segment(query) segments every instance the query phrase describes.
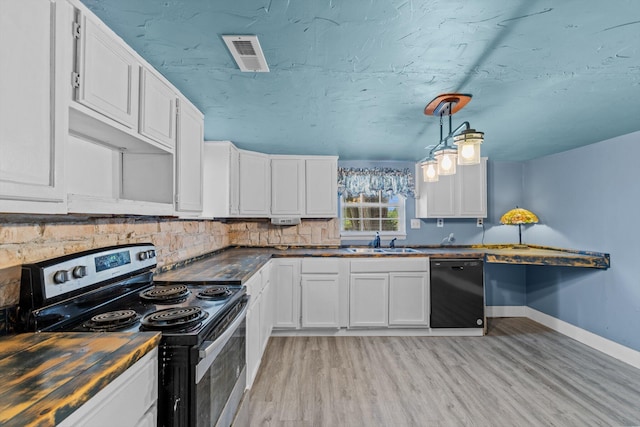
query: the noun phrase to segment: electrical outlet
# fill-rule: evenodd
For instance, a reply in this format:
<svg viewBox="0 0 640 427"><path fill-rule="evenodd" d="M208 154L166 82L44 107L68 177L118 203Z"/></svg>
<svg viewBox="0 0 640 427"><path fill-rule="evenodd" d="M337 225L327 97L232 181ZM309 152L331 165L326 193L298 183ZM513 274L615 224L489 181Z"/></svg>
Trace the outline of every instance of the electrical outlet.
<svg viewBox="0 0 640 427"><path fill-rule="evenodd" d="M413 229L420 229L420 219L411 219L410 228Z"/></svg>
<svg viewBox="0 0 640 427"><path fill-rule="evenodd" d="M477 218L477 227L483 227L484 221L483 223L483 218Z"/></svg>
<svg viewBox="0 0 640 427"><path fill-rule="evenodd" d="M438 218L437 221L437 227L443 227L444 225L444 219L442 218Z"/></svg>

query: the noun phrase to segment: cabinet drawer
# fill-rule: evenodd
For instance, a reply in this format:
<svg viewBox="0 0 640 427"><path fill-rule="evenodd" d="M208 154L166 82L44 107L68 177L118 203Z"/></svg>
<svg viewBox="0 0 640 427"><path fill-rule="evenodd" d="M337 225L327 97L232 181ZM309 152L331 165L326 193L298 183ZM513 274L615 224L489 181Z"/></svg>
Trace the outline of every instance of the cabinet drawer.
<svg viewBox="0 0 640 427"><path fill-rule="evenodd" d="M367 259L351 260L351 272L354 273L400 272L409 272L428 271L428 257L394 258L378 258L372 259Z"/></svg>
<svg viewBox="0 0 640 427"><path fill-rule="evenodd" d="M340 260L337 258L303 258L301 265L301 273L339 273Z"/></svg>

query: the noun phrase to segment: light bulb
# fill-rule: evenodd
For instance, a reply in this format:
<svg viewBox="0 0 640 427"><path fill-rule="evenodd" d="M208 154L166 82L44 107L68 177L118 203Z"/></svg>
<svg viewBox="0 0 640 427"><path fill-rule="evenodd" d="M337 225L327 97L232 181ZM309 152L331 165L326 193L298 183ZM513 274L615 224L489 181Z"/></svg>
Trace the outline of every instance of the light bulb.
<svg viewBox="0 0 640 427"><path fill-rule="evenodd" d="M471 159L474 157L475 153L475 145L473 144L464 144L461 151L461 156L465 159Z"/></svg>
<svg viewBox="0 0 640 427"><path fill-rule="evenodd" d="M429 164L427 168L427 170L426 174L429 179L435 178L436 172L435 168L433 164Z"/></svg>
<svg viewBox="0 0 640 427"><path fill-rule="evenodd" d="M449 154L444 154L441 165L442 165L443 170L447 171L451 169L452 165L452 162L450 157Z"/></svg>

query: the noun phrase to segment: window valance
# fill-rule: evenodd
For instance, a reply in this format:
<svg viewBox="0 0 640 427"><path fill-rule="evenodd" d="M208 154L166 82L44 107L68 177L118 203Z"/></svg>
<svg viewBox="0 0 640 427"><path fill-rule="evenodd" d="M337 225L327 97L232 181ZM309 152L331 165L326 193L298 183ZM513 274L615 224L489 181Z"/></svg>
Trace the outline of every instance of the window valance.
<svg viewBox="0 0 640 427"><path fill-rule="evenodd" d="M379 191L389 194L396 194L408 197L414 197L414 187L415 189L413 174L409 168L402 169L382 168L338 168L338 189L339 193L354 196L360 194L364 194L367 196L373 196Z"/></svg>

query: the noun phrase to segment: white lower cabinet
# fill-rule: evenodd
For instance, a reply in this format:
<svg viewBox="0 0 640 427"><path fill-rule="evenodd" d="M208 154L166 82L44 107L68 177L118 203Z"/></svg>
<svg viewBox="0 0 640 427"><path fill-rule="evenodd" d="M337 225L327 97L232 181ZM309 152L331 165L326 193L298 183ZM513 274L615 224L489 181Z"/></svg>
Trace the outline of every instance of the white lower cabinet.
<svg viewBox="0 0 640 427"><path fill-rule="evenodd" d="M407 272L403 273L389 273L389 326L427 326L429 323L429 314L430 310L429 297L429 277L427 272Z"/></svg>
<svg viewBox="0 0 640 427"><path fill-rule="evenodd" d="M158 350L154 349L146 355L58 425L59 427L76 426L90 426L94 427L121 426L151 427L156 425L157 415L158 373Z"/></svg>
<svg viewBox="0 0 640 427"><path fill-rule="evenodd" d="M269 339L273 325L274 311L273 297L270 277L271 267L271 262L263 267L260 271L252 276L246 283L247 293L250 295L249 306L246 317L246 348L247 370L247 388L250 388L257 374L263 354Z"/></svg>
<svg viewBox="0 0 640 427"><path fill-rule="evenodd" d="M382 273L374 273L368 274L352 274L350 279L349 322L349 327L388 327L388 299L389 275Z"/></svg>
<svg viewBox="0 0 640 427"><path fill-rule="evenodd" d="M284 258L275 260L273 278L274 308L274 328L291 329L300 329L300 259Z"/></svg>
<svg viewBox="0 0 640 427"><path fill-rule="evenodd" d="M428 327L430 310L429 299L429 265L428 258L408 257L407 258L359 259L351 261L351 271L349 291L349 327Z"/></svg>
<svg viewBox="0 0 640 427"><path fill-rule="evenodd" d="M303 274L301 280L302 313L301 322L303 328L339 328L340 324L339 319L339 274Z"/></svg>
<svg viewBox="0 0 640 427"><path fill-rule="evenodd" d="M246 350L247 372L247 388L250 388L253 383L259 367L261 357L260 350L260 306L259 301L254 300L250 302L250 306L247 311L246 318Z"/></svg>

